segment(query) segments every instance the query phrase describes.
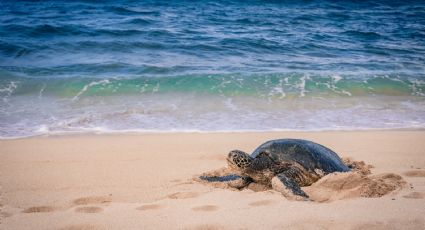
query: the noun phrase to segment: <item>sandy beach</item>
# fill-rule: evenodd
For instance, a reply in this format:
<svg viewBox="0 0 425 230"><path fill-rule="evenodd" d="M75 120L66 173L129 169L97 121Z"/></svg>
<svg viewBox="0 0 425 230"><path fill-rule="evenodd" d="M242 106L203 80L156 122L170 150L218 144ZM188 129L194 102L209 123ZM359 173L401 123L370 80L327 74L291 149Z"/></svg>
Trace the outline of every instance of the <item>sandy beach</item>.
<svg viewBox="0 0 425 230"><path fill-rule="evenodd" d="M0 230L175 230L267 230L272 229L379 230L425 230L425 1L244 1L240 0L200 1L115 0L95 1L80 0L68 1L0 1ZM281 140L263 145L266 141L286 138L304 140Z"/></svg>
<svg viewBox="0 0 425 230"><path fill-rule="evenodd" d="M221 133L199 134L192 133L52 136L0 141L1 229L290 229L425 229L425 131L355 131L349 132L281 132L259 133ZM383 173L393 173L401 176L407 185L380 198L350 197L323 202L305 201L291 201L274 191L255 192L248 189L240 191L218 188L197 182L194 178L205 172L226 166L225 156L230 150L239 149L250 152L264 141L278 138L304 138L320 143L332 149L342 157L347 157L373 165L371 176Z"/></svg>

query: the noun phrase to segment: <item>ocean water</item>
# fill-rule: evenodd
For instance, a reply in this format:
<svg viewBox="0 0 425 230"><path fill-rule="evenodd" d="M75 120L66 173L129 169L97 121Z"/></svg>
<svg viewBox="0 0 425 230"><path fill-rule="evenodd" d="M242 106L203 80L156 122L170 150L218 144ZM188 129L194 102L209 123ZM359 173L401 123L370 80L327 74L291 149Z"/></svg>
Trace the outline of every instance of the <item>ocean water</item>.
<svg viewBox="0 0 425 230"><path fill-rule="evenodd" d="M229 1L132 1L128 0L102 1L4 1L0 2L0 138L12 138L54 133L83 132L191 132L297 130L337 130L425 128L425 3L420 1Z"/></svg>

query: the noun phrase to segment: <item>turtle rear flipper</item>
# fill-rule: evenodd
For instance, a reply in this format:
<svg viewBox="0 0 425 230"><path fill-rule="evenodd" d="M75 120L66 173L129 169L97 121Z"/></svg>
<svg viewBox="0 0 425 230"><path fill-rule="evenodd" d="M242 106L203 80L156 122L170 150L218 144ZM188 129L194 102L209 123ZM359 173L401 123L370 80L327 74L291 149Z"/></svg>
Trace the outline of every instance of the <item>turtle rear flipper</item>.
<svg viewBox="0 0 425 230"><path fill-rule="evenodd" d="M273 189L279 192L284 196L291 199L295 199L297 200L300 198L308 198L308 196L292 178L284 174L286 173L281 173L277 175L272 179L272 185Z"/></svg>

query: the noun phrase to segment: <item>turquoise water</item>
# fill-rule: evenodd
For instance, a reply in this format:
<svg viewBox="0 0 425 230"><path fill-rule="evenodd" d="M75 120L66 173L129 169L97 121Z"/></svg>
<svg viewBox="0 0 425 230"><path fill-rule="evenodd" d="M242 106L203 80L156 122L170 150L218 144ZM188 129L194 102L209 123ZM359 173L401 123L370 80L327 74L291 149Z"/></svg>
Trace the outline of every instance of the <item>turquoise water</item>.
<svg viewBox="0 0 425 230"><path fill-rule="evenodd" d="M203 131L334 130L425 128L425 4L412 1L364 1L360 3L324 1L121 1L98 2L90 1L63 2L59 1L1 1L0 7L0 137L10 138L51 133L76 132L140 132Z"/></svg>

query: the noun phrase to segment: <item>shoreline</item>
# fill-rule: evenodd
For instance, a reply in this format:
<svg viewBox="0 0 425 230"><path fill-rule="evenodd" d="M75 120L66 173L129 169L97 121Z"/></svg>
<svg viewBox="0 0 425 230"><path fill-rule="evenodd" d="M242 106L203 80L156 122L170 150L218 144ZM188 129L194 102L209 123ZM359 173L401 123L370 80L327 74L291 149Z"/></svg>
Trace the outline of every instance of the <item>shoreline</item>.
<svg viewBox="0 0 425 230"><path fill-rule="evenodd" d="M244 130L224 131L226 130L210 131L193 130L183 131L179 130L163 131L156 130L148 131L133 131L129 130L117 131L82 131L58 132L46 133L34 135L18 137L0 137L0 142L4 141L15 140L31 139L36 138L48 138L63 137L86 136L101 136L138 135L148 135L171 134L240 134L247 133L252 134L259 133L257 134L272 133L324 133L347 132L421 132L425 131L425 128L378 128L374 129L366 128L364 129L352 129L308 130Z"/></svg>
<svg viewBox="0 0 425 230"><path fill-rule="evenodd" d="M425 146L425 130L407 131L356 131L236 133L182 133L78 135L38 137L9 140L0 140L0 229L6 229L166 229L283 229L392 229L422 229L425 225L424 211L425 201L425 159L423 153ZM250 152L264 141L279 138L297 138L308 139L328 147L344 158L348 157L373 165L372 176L390 173L399 175L408 183L406 187L381 197L369 198L359 197L343 198L328 202L290 201L273 191L256 192L249 190L238 191L213 187L193 180L200 174L226 166L226 155L230 150L239 149Z"/></svg>

